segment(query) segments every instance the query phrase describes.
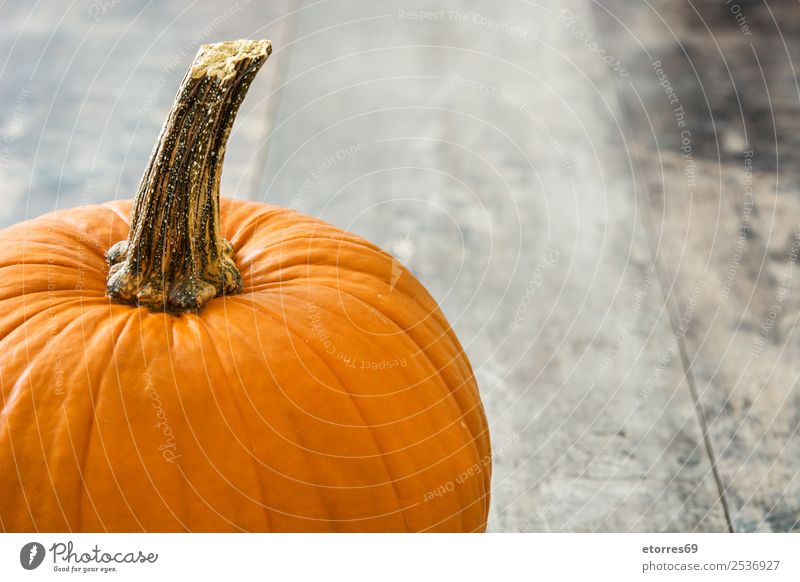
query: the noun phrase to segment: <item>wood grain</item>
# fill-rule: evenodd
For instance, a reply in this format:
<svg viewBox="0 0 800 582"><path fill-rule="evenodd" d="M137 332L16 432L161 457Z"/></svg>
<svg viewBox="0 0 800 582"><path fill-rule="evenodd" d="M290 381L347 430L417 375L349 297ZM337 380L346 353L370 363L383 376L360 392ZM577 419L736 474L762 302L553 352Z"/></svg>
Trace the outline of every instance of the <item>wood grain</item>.
<svg viewBox="0 0 800 582"><path fill-rule="evenodd" d="M604 1L595 6L603 40L625 57L632 75L618 84L627 119L626 133L637 164L636 181L645 205L652 209L651 237L676 311L686 310L693 285L702 280L704 288L684 333L686 374L693 384L735 531L797 531L800 527L800 457L797 323L800 303L797 287L800 240L797 158L797 128L800 99L794 72L800 49L797 39L799 10L795 3L650 2L632 7L628 2Z"/></svg>

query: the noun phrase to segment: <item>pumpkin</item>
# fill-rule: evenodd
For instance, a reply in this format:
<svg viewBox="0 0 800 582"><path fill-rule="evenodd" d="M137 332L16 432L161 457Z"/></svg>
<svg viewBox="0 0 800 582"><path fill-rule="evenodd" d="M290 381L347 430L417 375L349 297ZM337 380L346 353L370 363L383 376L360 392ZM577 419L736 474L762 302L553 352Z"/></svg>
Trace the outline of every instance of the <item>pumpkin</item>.
<svg viewBox="0 0 800 582"><path fill-rule="evenodd" d="M54 212L0 231L0 528L6 531L484 531L488 512L491 458L488 428L472 371L461 345L434 300L417 280L387 253L357 236L292 210L246 201L220 199L219 189L225 146L237 110L253 78L272 50L268 41L236 41L202 46L184 79L134 199Z"/></svg>

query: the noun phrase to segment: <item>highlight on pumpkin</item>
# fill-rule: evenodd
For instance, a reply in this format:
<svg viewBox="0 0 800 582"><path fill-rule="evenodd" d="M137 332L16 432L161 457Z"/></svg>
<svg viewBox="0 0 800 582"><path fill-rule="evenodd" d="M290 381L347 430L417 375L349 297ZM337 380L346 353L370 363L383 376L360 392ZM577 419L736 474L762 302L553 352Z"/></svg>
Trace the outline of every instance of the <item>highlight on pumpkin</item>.
<svg viewBox="0 0 800 582"><path fill-rule="evenodd" d="M485 531L489 506L492 457L487 423L472 369L461 344L433 298L401 262L366 240L294 210L220 196L220 180L227 141L238 109L255 75L271 53L270 41L234 41L203 46L187 70L134 198L55 212L0 230L0 268L4 274L0 299L0 369L3 393L0 438L0 527L7 532L240 532L378 532Z"/></svg>

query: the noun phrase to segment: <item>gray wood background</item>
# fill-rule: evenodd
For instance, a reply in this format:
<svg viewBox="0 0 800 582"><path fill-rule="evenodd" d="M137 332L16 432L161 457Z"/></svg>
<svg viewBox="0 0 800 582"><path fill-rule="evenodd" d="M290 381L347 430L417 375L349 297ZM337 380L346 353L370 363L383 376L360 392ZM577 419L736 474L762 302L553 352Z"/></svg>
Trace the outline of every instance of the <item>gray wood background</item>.
<svg viewBox="0 0 800 582"><path fill-rule="evenodd" d="M0 227L58 208L131 197L181 77L200 43L243 37L270 38L275 50L244 103L226 157L222 194L294 207L356 232L399 256L437 298L472 360L487 410L495 448L491 531L800 531L800 348L794 332L800 313L798 285L800 230L798 39L800 8L796 2L624 0L392 2L369 0L190 2L10 0L0 3Z"/></svg>

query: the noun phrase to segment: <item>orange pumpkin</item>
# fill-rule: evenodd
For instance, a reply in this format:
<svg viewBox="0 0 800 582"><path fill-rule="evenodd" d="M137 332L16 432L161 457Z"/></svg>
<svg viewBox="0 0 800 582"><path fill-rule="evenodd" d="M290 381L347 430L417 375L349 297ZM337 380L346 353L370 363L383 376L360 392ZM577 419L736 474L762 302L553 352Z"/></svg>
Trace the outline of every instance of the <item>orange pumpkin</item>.
<svg viewBox="0 0 800 582"><path fill-rule="evenodd" d="M123 201L56 212L0 230L0 528L6 531L484 531L488 512L491 459L487 424L470 365L454 333L426 289L388 254L357 236L291 210L244 201L219 200L219 181L225 144L240 102L271 48L267 41L237 41L203 46L182 85L133 203Z"/></svg>

